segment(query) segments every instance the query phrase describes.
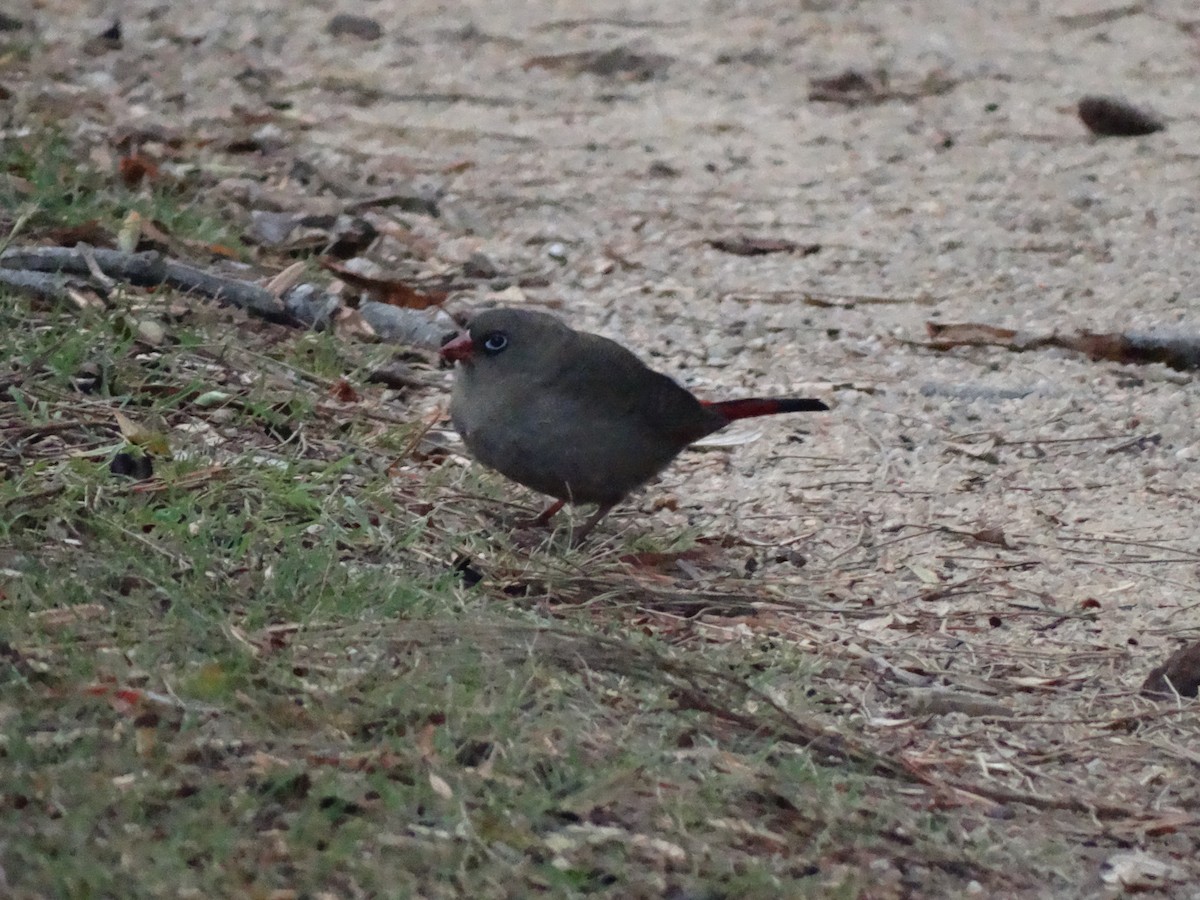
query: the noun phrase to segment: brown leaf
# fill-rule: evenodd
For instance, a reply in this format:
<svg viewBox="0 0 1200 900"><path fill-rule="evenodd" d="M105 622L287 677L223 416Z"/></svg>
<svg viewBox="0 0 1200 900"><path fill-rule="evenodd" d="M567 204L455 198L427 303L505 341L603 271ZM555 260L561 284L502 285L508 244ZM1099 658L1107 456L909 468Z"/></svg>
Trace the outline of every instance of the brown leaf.
<svg viewBox="0 0 1200 900"><path fill-rule="evenodd" d="M399 307L419 310L442 304L449 295L447 291L437 291L423 292L402 281L376 278L359 274L329 258L322 258L321 265L327 270L334 273L343 281L369 295L371 299Z"/></svg>
<svg viewBox="0 0 1200 900"><path fill-rule="evenodd" d="M703 547L695 547L686 550L665 552L648 551L636 553L624 554L618 560L633 569L646 570L673 570L679 561L710 562L717 557L718 552L715 548Z"/></svg>
<svg viewBox="0 0 1200 900"><path fill-rule="evenodd" d="M811 244L801 245L789 240L755 237L744 235L738 235L728 238L709 239L706 243L718 250L740 256L753 256L770 254L799 252L803 257L819 252L821 248L821 244Z"/></svg>
<svg viewBox="0 0 1200 900"><path fill-rule="evenodd" d="M1146 110L1138 108L1119 98L1088 95L1079 100L1077 111L1082 122L1094 134L1100 136L1143 136L1163 130L1166 126L1161 120Z"/></svg>
<svg viewBox="0 0 1200 900"><path fill-rule="evenodd" d="M1197 821L1196 816L1188 812L1177 811L1166 813L1149 822L1139 823L1138 829L1148 836L1161 836L1167 834L1173 834L1185 828L1194 828Z"/></svg>
<svg viewBox="0 0 1200 900"><path fill-rule="evenodd" d="M664 75L673 60L670 56L659 54L644 54L635 52L623 46L619 46L606 50L593 50L531 57L523 66L527 70L538 68L549 70L560 70L573 75L585 73L628 81L643 81Z"/></svg>
<svg viewBox="0 0 1200 900"><path fill-rule="evenodd" d="M837 75L812 79L810 83L809 99L818 102L834 102L852 105L868 102L878 102L888 96L886 73L881 70L867 74L850 67Z"/></svg>
<svg viewBox="0 0 1200 900"><path fill-rule="evenodd" d="M164 224L156 220L151 220L143 218L140 224L140 233L137 247L138 251L153 250L172 252L176 249L177 243Z"/></svg>
<svg viewBox="0 0 1200 900"><path fill-rule="evenodd" d="M335 399L341 402L348 403L357 403L361 399L351 384L344 378L340 378L329 388L329 394Z"/></svg>
<svg viewBox="0 0 1200 900"><path fill-rule="evenodd" d="M73 226L49 228L45 232L41 232L39 236L52 243L65 247L73 247L79 243L85 243L95 247L110 249L116 246L116 236L96 219L87 222Z"/></svg>
<svg viewBox="0 0 1200 900"><path fill-rule="evenodd" d="M241 255L237 248L222 244L199 242L194 242L190 240L185 240L186 245L202 249L214 256L235 260L239 259Z"/></svg>
<svg viewBox="0 0 1200 900"><path fill-rule="evenodd" d="M1073 335L1059 336L1056 341L1059 346L1085 353L1093 359L1109 360L1127 364L1161 363L1178 370L1185 371L1200 369L1200 337L1193 334L1178 334L1169 332L1153 333L1094 333L1082 331Z"/></svg>
<svg viewBox="0 0 1200 900"><path fill-rule="evenodd" d="M398 242L414 257L418 259L428 259L436 254L437 246L435 242L428 238L417 234L410 229L394 221L384 221L379 224L379 231Z"/></svg>
<svg viewBox="0 0 1200 900"><path fill-rule="evenodd" d="M434 744L434 739L439 723L431 720L423 726L417 736L416 741L417 749L423 759L427 761L435 760L437 756Z"/></svg>
<svg viewBox="0 0 1200 900"><path fill-rule="evenodd" d="M144 181L152 182L158 180L160 174L158 166L154 161L144 154L133 153L120 159L118 166L119 175L125 186L132 188L137 186Z"/></svg>
<svg viewBox="0 0 1200 900"><path fill-rule="evenodd" d="M411 760L400 754L384 750L345 754L309 754L306 758L308 763L315 766L330 767L354 772L405 771L411 767Z"/></svg>
<svg viewBox="0 0 1200 900"><path fill-rule="evenodd" d="M935 347L942 349L964 345L1010 345L1018 333L1014 330L976 323L938 323L927 320L926 325L927 332Z"/></svg>
<svg viewBox="0 0 1200 900"><path fill-rule="evenodd" d="M926 321L926 328L931 340L927 346L941 351L959 346L987 345L1000 346L1019 352L1045 347L1059 347L1084 353L1096 360L1109 360L1127 364L1161 363L1181 371L1200 370L1200 336L1190 333L1178 333L1173 331L1093 333L1088 331L1061 334L1052 331L1041 335L979 323L941 323Z"/></svg>
<svg viewBox="0 0 1200 900"><path fill-rule="evenodd" d="M980 542L992 544L1008 549L1013 549L1007 540L1006 536L1001 528L993 526L983 528L971 534L971 537Z"/></svg>

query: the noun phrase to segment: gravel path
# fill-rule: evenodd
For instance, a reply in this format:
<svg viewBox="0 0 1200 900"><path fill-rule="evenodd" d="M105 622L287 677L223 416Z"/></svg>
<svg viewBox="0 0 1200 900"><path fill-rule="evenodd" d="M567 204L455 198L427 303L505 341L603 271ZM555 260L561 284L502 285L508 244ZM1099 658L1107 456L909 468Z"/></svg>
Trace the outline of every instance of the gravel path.
<svg viewBox="0 0 1200 900"><path fill-rule="evenodd" d="M492 299L553 305L574 324L619 337L703 394L815 391L837 405L833 414L760 424L761 437L728 453L692 454L607 526L684 525L800 547L808 566L774 573L775 584L827 603L796 635L815 649L859 643L899 665L929 664L1045 720L1068 721L1147 709L1132 693L1153 664L1200 629L1196 504L1200 497L1200 447L1194 378L1162 367L1095 362L1069 352L975 348L939 354L923 346L926 322L981 322L1034 331L1196 329L1200 257L1200 9L1186 0L1002 4L948 0L917 2L695 3L363 3L354 9L382 26L378 40L326 33L331 13L321 5L214 0L195 9L135 0L120 3L123 49L96 53L87 42L110 24L118 4L42 2L35 15L49 51L35 63L44 81L15 100L17 116L71 116L101 144L123 130L151 127L219 140L233 127L261 139L270 151L254 164L284 193L371 196L402 184L440 191L440 218L412 216L412 231L437 246L429 267L453 267L481 252L503 272L540 274L547 285L458 298L460 307ZM1195 801L1195 764L1159 745L1067 726L981 736L953 717L938 719L912 740L940 751L962 740L999 765L1067 738L1091 746L1037 765L1048 791L1081 791L1135 807L1173 809ZM1161 115L1167 130L1145 137L1093 139L1075 115L1083 94L1118 94ZM814 79L860 73L870 94L858 103L812 101ZM739 257L707 243L739 235L792 241L811 250ZM865 682L847 688L879 716L904 714L904 701ZM1150 850L1194 867L1195 847L1176 835ZM1081 897L1099 889L1100 857L1087 861ZM248 179L234 172L221 184L232 196Z"/></svg>

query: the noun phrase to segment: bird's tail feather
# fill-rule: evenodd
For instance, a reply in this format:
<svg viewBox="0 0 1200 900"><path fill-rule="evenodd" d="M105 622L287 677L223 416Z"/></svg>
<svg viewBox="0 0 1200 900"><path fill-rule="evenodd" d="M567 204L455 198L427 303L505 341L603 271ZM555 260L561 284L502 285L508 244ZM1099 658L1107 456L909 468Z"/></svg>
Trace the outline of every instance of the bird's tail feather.
<svg viewBox="0 0 1200 900"><path fill-rule="evenodd" d="M707 402L703 404L718 412L729 421L760 416L796 412L811 412L826 411L830 408L821 400L813 398L747 398L743 399L717 402Z"/></svg>

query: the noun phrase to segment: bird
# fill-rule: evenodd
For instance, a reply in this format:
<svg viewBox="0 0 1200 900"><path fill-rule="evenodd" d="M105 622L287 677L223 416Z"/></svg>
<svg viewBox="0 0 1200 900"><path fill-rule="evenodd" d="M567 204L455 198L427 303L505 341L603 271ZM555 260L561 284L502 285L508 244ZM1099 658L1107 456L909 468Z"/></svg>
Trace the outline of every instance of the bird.
<svg viewBox="0 0 1200 900"><path fill-rule="evenodd" d="M492 308L471 315L464 330L445 337L439 355L455 367L449 417L471 455L483 465L555 501L528 524L545 525L566 504L595 504L597 510L571 533L570 545L578 546L613 507L668 466L685 447L739 419L783 413L827 411L829 407L817 398L752 398L704 402L668 376L647 366L631 351L609 338L575 329L550 313L518 308Z"/></svg>

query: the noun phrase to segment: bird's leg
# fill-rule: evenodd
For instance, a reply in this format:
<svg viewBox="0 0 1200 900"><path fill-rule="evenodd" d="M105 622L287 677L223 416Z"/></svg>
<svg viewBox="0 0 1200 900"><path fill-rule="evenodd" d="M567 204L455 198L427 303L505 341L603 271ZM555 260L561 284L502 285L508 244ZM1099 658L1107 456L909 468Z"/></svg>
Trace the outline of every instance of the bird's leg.
<svg viewBox="0 0 1200 900"><path fill-rule="evenodd" d="M541 526L547 525L552 517L562 509L566 501L562 500L557 500L540 513L535 520L536 525Z"/></svg>
<svg viewBox="0 0 1200 900"><path fill-rule="evenodd" d="M594 514L583 524L575 528L572 533L570 542L570 546L575 547L582 543L587 536L596 525L616 504L611 503L600 505Z"/></svg>
<svg viewBox="0 0 1200 900"><path fill-rule="evenodd" d="M557 500L535 517L530 519L524 519L518 520L515 524L520 527L543 527L548 524L550 520L565 504L565 500Z"/></svg>

